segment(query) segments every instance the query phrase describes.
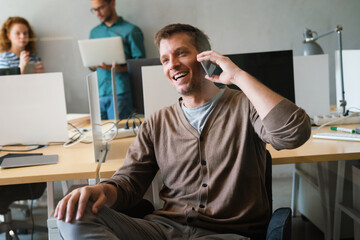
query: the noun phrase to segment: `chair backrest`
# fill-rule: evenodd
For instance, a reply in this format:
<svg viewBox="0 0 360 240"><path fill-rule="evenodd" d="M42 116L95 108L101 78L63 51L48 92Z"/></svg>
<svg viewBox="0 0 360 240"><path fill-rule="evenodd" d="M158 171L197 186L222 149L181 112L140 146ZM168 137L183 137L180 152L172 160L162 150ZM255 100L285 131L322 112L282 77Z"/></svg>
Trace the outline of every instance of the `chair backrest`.
<svg viewBox="0 0 360 240"><path fill-rule="evenodd" d="M266 162L265 179L265 183L271 214L272 216L268 226L266 236L266 240L281 239L286 240L291 238L291 208L286 208L288 207L276 209L274 213L273 212L272 186L272 158L270 153L266 149Z"/></svg>
<svg viewBox="0 0 360 240"><path fill-rule="evenodd" d="M273 207L272 190L272 158L270 153L267 149L266 152L266 162L265 179L265 183L268 199L271 213L271 215L273 211Z"/></svg>

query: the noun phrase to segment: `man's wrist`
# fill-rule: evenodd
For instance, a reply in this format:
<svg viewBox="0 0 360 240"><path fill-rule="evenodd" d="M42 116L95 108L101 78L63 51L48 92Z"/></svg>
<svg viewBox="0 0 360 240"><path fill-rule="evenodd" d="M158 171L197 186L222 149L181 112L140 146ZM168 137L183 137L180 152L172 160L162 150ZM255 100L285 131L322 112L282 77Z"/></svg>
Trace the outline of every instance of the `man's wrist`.
<svg viewBox="0 0 360 240"><path fill-rule="evenodd" d="M241 82L245 75L243 75L247 73L239 68L237 68L234 73L233 76L232 80L233 78L232 84L234 84L240 88L239 84L241 84Z"/></svg>
<svg viewBox="0 0 360 240"><path fill-rule="evenodd" d="M103 190L105 195L107 199L106 205L110 207L114 205L117 199L117 188L115 184L109 183L101 183L102 187L103 185Z"/></svg>

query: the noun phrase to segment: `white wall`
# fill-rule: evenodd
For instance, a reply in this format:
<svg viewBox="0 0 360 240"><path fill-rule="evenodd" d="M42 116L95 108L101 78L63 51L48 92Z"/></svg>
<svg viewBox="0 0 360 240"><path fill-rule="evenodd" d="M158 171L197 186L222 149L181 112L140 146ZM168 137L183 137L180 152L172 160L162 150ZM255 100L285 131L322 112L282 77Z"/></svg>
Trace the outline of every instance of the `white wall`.
<svg viewBox="0 0 360 240"><path fill-rule="evenodd" d="M339 24L343 24L343 49L360 49L360 1L356 0L270 0L266 1L260 0L155 0L148 1L142 0L117 0L117 10L125 19L139 26L144 32L147 57L158 57L157 48L153 44L153 37L156 31L167 24L178 22L193 24L206 32L210 38L213 48L224 54L293 49L295 55L301 55L303 30L307 27L321 34L334 28ZM0 23L10 16L19 15L28 19L34 28L38 38L38 51L43 60L47 71L62 71L64 75L68 112L88 112L88 108L86 88L84 77L89 71L82 66L76 40L87 38L91 28L99 23L96 16L90 13L90 0L0 0ZM331 104L335 104L334 51L337 47L337 38L335 33L317 41L329 55L330 63L330 88Z"/></svg>

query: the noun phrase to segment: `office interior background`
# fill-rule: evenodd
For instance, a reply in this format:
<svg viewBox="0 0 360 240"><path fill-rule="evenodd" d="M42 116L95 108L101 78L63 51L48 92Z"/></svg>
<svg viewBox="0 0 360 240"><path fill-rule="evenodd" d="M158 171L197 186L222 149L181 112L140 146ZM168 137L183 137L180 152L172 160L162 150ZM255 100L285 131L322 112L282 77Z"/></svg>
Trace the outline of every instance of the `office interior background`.
<svg viewBox="0 0 360 240"><path fill-rule="evenodd" d="M158 51L153 42L154 33L168 23L189 23L205 31L210 38L213 49L225 54L257 52L284 50L293 50L294 57L301 55L304 28L308 28L321 34L331 30L339 24L343 25L343 49L360 49L360 1L356 0L270 0L266 1L256 0L181 0L154 0L150 1L136 0L116 0L116 7L118 14L141 28L144 34L147 58L158 57ZM68 113L85 113L89 111L85 77L90 71L82 65L77 41L88 38L90 29L99 23L96 15L90 13L90 0L65 0L61 1L51 0L0 0L0 22L2 23L10 16L22 16L30 22L37 36L38 55L42 58L46 72L63 72ZM335 33L317 41L329 56L329 69L330 103L336 105L335 73L334 66L335 59L334 52L337 48L337 37Z"/></svg>
<svg viewBox="0 0 360 240"><path fill-rule="evenodd" d="M303 31L308 28L321 34L330 31L340 24L343 26L343 50L360 49L360 0L352 0L247 0L154 0L150 1L138 0L116 0L116 8L119 15L140 27L144 34L147 58L159 57L158 51L153 42L153 37L157 30L170 23L186 23L194 25L203 30L210 38L213 49L225 54L229 54L286 50L293 50L293 56L300 56L302 51ZM1 0L0 19L1 24L10 16L20 16L26 18L32 26L37 36L37 43L38 55L42 58L46 72L63 72L67 107L67 113L89 113L87 90L85 76L91 71L83 66L81 59L77 41L88 38L90 30L99 23L98 18L90 12L90 0ZM329 55L329 96L331 105L337 104L335 82L335 51L338 45L336 34L332 34L317 41L322 47L325 53ZM292 176L292 166L281 165L273 167L273 176ZM317 96L309 96L315 100Z"/></svg>

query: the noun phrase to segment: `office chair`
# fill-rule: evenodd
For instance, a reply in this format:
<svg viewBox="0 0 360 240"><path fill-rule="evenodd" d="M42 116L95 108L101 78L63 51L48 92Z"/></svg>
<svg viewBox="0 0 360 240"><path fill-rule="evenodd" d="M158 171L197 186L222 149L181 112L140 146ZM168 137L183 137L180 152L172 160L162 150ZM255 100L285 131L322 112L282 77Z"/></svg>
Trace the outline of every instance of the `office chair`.
<svg viewBox="0 0 360 240"><path fill-rule="evenodd" d="M4 219L3 222L0 222L0 233L5 232L6 240L14 239L18 239L17 231L22 230L31 230L33 227L37 230L46 232L48 228L39 226L32 226L34 225L25 221L16 220L12 220L10 206L14 201L23 200L32 200L40 198L44 191L46 187L46 183L29 183L31 184L26 184L8 185L0 186L0 215L2 215Z"/></svg>
<svg viewBox="0 0 360 240"><path fill-rule="evenodd" d="M268 225L266 233L266 237L263 236L259 237L255 237L256 239L277 240L291 240L291 226L292 222L291 215L291 208L285 207L287 208L280 208L276 210L272 214L270 221ZM154 208L151 202L143 198L142 201L132 208L121 211L123 213L127 215L132 217L143 218L144 216L153 212ZM269 152L270 151L266 151L266 161L265 184L269 202L270 210L272 212L272 176L272 158Z"/></svg>
<svg viewBox="0 0 360 240"><path fill-rule="evenodd" d="M272 214L270 221L268 225L266 236L266 240L291 240L291 226L292 222L291 213L291 208L285 207L284 208L280 208L274 211ZM265 180L265 184L268 196L269 204L271 212L273 211L272 207L273 203L272 196L272 158L270 152L266 149L266 165Z"/></svg>

